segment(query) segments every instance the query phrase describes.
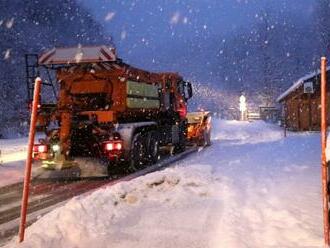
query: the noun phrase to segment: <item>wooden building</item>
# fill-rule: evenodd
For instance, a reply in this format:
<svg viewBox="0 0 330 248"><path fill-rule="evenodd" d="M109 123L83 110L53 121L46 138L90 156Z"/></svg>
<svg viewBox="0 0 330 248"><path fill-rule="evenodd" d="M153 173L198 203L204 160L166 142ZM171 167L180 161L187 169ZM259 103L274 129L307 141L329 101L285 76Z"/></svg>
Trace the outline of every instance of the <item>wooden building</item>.
<svg viewBox="0 0 330 248"><path fill-rule="evenodd" d="M285 124L288 129L294 131L316 131L320 130L321 111L320 100L320 71L313 73L309 74L301 78L297 81L287 90L277 98L277 102L282 103L282 114L283 118L282 124L286 123ZM328 109L328 120L330 120L330 82L329 78L330 74L330 66L327 69L328 78L327 87L327 92L328 99L327 103Z"/></svg>

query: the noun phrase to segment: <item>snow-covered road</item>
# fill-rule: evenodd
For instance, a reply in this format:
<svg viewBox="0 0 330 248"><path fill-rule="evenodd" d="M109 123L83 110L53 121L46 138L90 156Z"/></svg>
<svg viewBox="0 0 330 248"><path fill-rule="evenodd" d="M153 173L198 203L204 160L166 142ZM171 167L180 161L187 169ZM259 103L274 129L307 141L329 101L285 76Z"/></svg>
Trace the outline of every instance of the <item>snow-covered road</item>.
<svg viewBox="0 0 330 248"><path fill-rule="evenodd" d="M65 205L44 216L30 227L26 233L26 241L18 247L142 247L185 247L235 248L244 247L322 247L322 215L320 189L320 138L318 133L290 134L288 138L282 139L282 131L278 127L260 122L253 123L215 120L213 124L213 145L163 171L157 172L126 182L101 189L87 196L74 198ZM16 239L5 247L17 247Z"/></svg>
<svg viewBox="0 0 330 248"><path fill-rule="evenodd" d="M28 137L12 139L0 139L0 187L23 181L24 175L24 171L27 149ZM39 143L38 140L44 137L43 135L38 133L35 138L35 143Z"/></svg>

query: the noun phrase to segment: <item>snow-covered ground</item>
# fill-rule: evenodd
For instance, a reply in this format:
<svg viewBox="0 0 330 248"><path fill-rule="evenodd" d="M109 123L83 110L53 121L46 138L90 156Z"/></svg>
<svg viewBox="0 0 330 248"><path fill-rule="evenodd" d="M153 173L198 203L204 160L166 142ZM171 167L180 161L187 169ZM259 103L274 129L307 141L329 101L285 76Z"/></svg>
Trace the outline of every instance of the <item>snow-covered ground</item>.
<svg viewBox="0 0 330 248"><path fill-rule="evenodd" d="M27 138L19 138L17 139L0 139L0 187L17 182L22 181L24 176L24 169L26 154Z"/></svg>
<svg viewBox="0 0 330 248"><path fill-rule="evenodd" d="M320 189L320 137L318 133L290 134L285 140L282 136L282 130L275 126L259 122L218 121L214 120L213 145L166 169L127 182L123 182L111 187L105 187L90 194L72 199L65 205L44 216L27 229L25 242L18 246L15 239L5 247L29 247L33 248L56 247L144 247L185 247L236 248L245 247L322 247L322 213Z"/></svg>
<svg viewBox="0 0 330 248"><path fill-rule="evenodd" d="M27 149L28 137L12 139L0 139L0 187L22 181L24 177L24 169ZM37 134L35 138L35 143L38 143L38 139L44 136L41 134Z"/></svg>

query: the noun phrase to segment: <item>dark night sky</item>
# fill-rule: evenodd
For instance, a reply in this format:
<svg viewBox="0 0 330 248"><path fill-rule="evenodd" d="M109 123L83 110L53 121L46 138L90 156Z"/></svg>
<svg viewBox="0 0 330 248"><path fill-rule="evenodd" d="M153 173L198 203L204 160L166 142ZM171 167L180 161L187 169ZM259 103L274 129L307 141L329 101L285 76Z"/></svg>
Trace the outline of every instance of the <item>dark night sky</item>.
<svg viewBox="0 0 330 248"><path fill-rule="evenodd" d="M200 46L204 41L213 37L221 36L225 36L242 28L248 28L258 12L263 8L271 6L282 11L290 11L294 13L300 13L308 17L312 9L312 4L313 0L266 0L262 1L258 0L189 0L174 1L155 0L151 1L145 0L126 1L112 0L98 0L93 1L85 0L80 0L95 16L105 27L106 30L112 35L121 57L130 62L153 68L153 64L159 60L164 56L169 47L176 47L180 48L188 43L195 43Z"/></svg>

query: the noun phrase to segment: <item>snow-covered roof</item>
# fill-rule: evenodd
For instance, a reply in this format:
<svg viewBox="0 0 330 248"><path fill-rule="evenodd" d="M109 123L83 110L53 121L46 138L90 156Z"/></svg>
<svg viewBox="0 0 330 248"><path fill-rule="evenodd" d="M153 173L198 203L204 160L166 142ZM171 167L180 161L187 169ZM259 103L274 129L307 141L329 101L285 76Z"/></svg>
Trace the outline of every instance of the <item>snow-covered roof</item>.
<svg viewBox="0 0 330 248"><path fill-rule="evenodd" d="M42 65L49 65L70 64L91 63L116 61L115 49L111 47L104 46L88 46L84 47L80 45L76 47L64 48L54 48L48 51L41 55L38 62Z"/></svg>
<svg viewBox="0 0 330 248"><path fill-rule="evenodd" d="M310 73L299 79L289 88L276 99L277 102L279 102L281 101L290 94L296 90L301 86L308 80L320 74L320 70L315 71L317 72ZM328 66L327 69L328 72L330 70L330 66Z"/></svg>

